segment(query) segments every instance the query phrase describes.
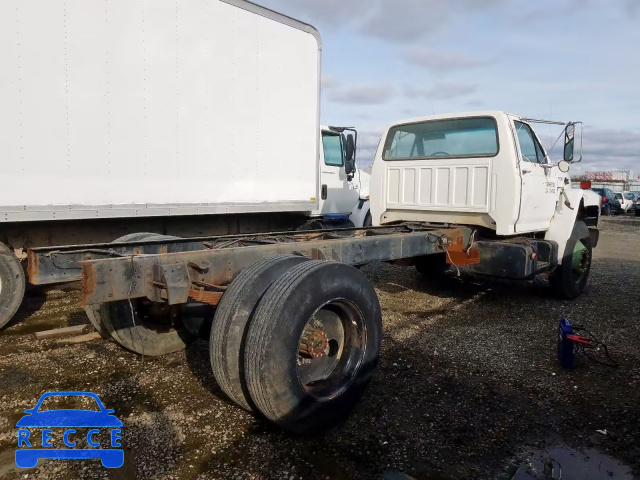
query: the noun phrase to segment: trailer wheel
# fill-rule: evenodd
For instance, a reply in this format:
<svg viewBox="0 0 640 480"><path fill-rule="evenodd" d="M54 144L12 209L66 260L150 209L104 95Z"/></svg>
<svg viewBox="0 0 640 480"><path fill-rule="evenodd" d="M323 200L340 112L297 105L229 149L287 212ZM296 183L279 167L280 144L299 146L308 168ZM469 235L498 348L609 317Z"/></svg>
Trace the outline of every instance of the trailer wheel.
<svg viewBox="0 0 640 480"><path fill-rule="evenodd" d="M582 221L577 221L574 226L572 234L567 243L562 262L550 276L550 285L561 298L574 299L580 295L586 286L590 272L592 261L592 248L591 237L587 225Z"/></svg>
<svg viewBox="0 0 640 480"><path fill-rule="evenodd" d="M436 276L440 276L447 272L450 268L450 265L446 262L446 253L437 253L439 254L434 254L417 257L416 260L415 266L419 273L425 277L428 278Z"/></svg>
<svg viewBox="0 0 640 480"><path fill-rule="evenodd" d="M381 310L374 288L363 274L355 268L339 263L308 261L291 269L271 286L260 302L249 327L245 352L245 364L247 384L253 402L264 416L286 430L303 434L313 434L329 428L341 421L361 397L375 370L380 350L381 336Z"/></svg>
<svg viewBox="0 0 640 480"><path fill-rule="evenodd" d="M25 273L19 260L9 248L0 242L0 328L3 328L13 317L21 305L25 291Z"/></svg>
<svg viewBox="0 0 640 480"><path fill-rule="evenodd" d="M244 370L244 350L249 323L258 303L272 283L293 267L308 260L307 258L298 256L274 256L262 260L243 270L232 282L224 294L216 310L210 336L210 359L213 372L217 382L227 396L241 407L249 411L256 410L250 397L246 384Z"/></svg>
<svg viewBox="0 0 640 480"><path fill-rule="evenodd" d="M101 307L101 305L89 305L84 307L85 312L90 322L94 328L102 337L106 339L114 337L114 340L116 334L111 330L112 328L109 323L104 321L104 318L109 317ZM178 237L165 236L148 232L135 232L118 238L110 243L130 243L140 241L158 239L173 239Z"/></svg>
<svg viewBox="0 0 640 480"><path fill-rule="evenodd" d="M173 307L163 304L158 304L141 299L127 301L121 301L84 307L89 319L99 333L109 336L125 348L135 353L146 356L160 356L182 350L196 338L182 323L179 307ZM121 243L143 241L155 241L175 239L176 237L150 233L133 233L117 239L112 243Z"/></svg>
<svg viewBox="0 0 640 480"><path fill-rule="evenodd" d="M83 307L86 314L91 324L94 328L100 335L103 339L108 339L112 338L112 332L109 332L108 328L104 321L101 315L101 305L88 305Z"/></svg>

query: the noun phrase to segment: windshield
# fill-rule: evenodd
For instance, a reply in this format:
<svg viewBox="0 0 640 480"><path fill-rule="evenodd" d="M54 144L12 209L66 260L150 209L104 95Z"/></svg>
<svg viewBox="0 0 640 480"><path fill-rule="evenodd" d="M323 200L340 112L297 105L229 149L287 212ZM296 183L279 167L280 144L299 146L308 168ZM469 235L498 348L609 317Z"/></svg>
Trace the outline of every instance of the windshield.
<svg viewBox="0 0 640 480"><path fill-rule="evenodd" d="M383 156L384 160L395 160L425 158L467 157L484 157L497 155L499 149L497 127L495 119L487 117L469 118L432 121L396 126L389 131Z"/></svg>
<svg viewBox="0 0 640 480"><path fill-rule="evenodd" d="M629 192L625 193L624 194L624 198L628 200L635 200L636 198L634 194Z"/></svg>
<svg viewBox="0 0 640 480"><path fill-rule="evenodd" d="M623 197L624 196L620 193L615 193L615 198L618 199L622 199Z"/></svg>

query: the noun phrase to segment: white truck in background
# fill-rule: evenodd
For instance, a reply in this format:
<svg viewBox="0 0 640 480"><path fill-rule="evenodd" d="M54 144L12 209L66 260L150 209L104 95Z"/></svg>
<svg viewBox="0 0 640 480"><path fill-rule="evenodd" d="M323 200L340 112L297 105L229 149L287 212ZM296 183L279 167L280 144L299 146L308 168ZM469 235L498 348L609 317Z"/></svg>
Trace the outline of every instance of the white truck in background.
<svg viewBox="0 0 640 480"><path fill-rule="evenodd" d="M10 320L20 305L26 284L21 262L28 248L70 244L101 244L117 240L133 242L164 235L187 237L312 229L355 225L361 227L370 220L368 198L360 196L361 173L355 171L356 131L320 126L320 37L314 28L243 0L184 1L177 5L169 0L106 3L95 0L74 2L38 1L0 4L0 250L0 328ZM69 268L66 279L78 278Z"/></svg>

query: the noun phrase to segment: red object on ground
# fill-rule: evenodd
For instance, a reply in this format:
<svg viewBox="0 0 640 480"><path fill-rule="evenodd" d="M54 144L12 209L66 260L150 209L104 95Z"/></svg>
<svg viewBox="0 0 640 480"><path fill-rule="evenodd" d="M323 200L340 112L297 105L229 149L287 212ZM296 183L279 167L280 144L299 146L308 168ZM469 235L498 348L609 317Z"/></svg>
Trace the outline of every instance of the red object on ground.
<svg viewBox="0 0 640 480"><path fill-rule="evenodd" d="M567 335L566 338L571 341L589 346L595 346L593 341L591 338L578 335Z"/></svg>

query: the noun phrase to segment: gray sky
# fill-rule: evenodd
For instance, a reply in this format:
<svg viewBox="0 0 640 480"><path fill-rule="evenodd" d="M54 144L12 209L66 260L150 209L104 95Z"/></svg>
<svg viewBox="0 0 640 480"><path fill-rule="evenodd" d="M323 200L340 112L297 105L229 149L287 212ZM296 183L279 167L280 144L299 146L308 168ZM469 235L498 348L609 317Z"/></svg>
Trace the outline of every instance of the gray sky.
<svg viewBox="0 0 640 480"><path fill-rule="evenodd" d="M361 133L360 161L370 162L384 126L405 118L431 114L480 110L504 110L527 117L585 121L585 161L572 171L603 169L629 169L640 172L640 0L393 0L256 0L263 5L312 24L321 31L323 42L323 123L356 125ZM547 147L556 132L545 126L537 128Z"/></svg>

